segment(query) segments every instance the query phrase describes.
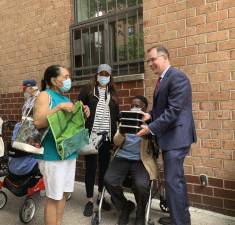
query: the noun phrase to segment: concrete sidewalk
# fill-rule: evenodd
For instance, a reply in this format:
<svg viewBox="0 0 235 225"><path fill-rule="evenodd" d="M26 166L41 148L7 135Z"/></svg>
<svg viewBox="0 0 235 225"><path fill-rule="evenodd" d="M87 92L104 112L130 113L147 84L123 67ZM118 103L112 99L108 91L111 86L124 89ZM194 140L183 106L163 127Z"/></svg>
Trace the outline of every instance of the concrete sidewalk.
<svg viewBox="0 0 235 225"><path fill-rule="evenodd" d="M75 190L73 194L71 199L67 203L64 218L63 225L90 225L91 218L87 218L83 216L83 207L86 201L84 184L76 182L75 186ZM192 225L235 225L235 218L212 212L198 209L194 208L190 208L191 215L192 221ZM21 223L18 215L20 206L23 202L24 198L17 198L12 194L6 191L8 197L8 201L6 206L0 211L0 225L19 225L23 223ZM33 197L36 201L36 207L35 218L31 221L30 225L43 225L43 198L39 194ZM115 225L117 221L117 214L114 209L109 212L103 212L101 225ZM159 225L158 220L160 216L166 215L158 208L159 202L156 200L154 200L152 206L151 215L150 213L152 219L155 223L155 225ZM135 213L133 213L130 220L129 225L133 225L134 221ZM133 199L133 194L127 194L128 199Z"/></svg>

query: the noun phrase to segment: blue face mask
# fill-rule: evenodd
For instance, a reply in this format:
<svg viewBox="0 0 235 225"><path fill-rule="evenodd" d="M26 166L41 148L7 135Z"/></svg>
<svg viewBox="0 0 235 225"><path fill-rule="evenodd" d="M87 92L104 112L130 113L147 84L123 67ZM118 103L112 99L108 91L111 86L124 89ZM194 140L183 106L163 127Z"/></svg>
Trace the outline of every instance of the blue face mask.
<svg viewBox="0 0 235 225"><path fill-rule="evenodd" d="M97 81L102 85L107 85L110 81L110 76L102 76L98 75L97 77Z"/></svg>
<svg viewBox="0 0 235 225"><path fill-rule="evenodd" d="M63 81L63 85L64 86L60 87L60 91L65 92L67 92L71 89L72 83L70 78L67 79Z"/></svg>

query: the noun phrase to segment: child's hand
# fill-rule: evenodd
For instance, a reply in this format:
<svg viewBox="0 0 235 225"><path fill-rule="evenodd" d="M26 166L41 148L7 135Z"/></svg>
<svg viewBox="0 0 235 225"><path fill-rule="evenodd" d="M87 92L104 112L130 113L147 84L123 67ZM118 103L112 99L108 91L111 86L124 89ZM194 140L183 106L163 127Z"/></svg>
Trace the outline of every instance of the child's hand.
<svg viewBox="0 0 235 225"><path fill-rule="evenodd" d="M146 121L151 119L151 115L148 113L144 113L143 111L143 121Z"/></svg>

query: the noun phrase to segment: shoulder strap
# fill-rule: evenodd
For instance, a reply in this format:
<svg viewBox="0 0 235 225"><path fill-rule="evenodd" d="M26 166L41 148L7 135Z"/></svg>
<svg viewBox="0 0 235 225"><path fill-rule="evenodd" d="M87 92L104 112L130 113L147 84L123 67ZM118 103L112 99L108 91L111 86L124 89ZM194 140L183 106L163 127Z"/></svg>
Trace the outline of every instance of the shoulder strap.
<svg viewBox="0 0 235 225"><path fill-rule="evenodd" d="M34 104L38 95L39 94L35 94L34 97L33 101L32 99L32 104L26 115L25 115L23 120L22 123L24 122L26 118L28 118L31 111L33 110ZM49 107L51 110L52 106L52 98L48 92L47 93L49 97Z"/></svg>

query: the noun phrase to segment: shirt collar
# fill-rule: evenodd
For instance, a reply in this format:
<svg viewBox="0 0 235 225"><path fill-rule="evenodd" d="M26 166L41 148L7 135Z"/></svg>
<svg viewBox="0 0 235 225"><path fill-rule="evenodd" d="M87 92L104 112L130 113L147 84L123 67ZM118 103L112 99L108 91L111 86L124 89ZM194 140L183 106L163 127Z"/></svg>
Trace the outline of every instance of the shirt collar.
<svg viewBox="0 0 235 225"><path fill-rule="evenodd" d="M172 65L169 65L162 73L160 76L162 81L162 79L163 79L166 73L170 67Z"/></svg>

